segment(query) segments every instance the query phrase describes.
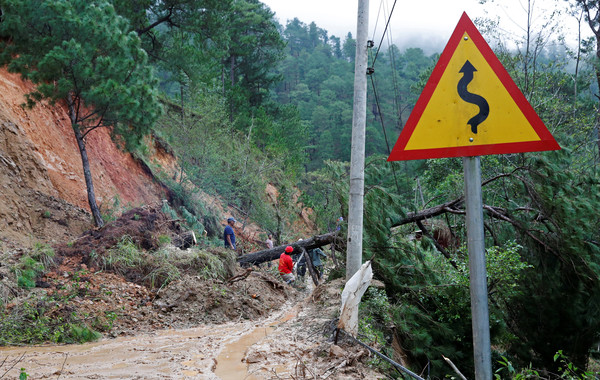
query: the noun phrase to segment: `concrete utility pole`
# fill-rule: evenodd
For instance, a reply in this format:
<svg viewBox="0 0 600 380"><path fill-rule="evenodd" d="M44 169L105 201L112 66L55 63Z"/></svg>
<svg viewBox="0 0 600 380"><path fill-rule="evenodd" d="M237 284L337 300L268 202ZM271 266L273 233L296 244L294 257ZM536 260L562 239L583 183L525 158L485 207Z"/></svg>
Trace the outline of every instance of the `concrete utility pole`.
<svg viewBox="0 0 600 380"><path fill-rule="evenodd" d="M365 140L366 120L367 74L367 51L369 0L358 0L358 7L355 65L354 94L351 154L348 226L347 255L346 266L346 279L349 280L360 268L362 264L362 253L364 185Z"/></svg>

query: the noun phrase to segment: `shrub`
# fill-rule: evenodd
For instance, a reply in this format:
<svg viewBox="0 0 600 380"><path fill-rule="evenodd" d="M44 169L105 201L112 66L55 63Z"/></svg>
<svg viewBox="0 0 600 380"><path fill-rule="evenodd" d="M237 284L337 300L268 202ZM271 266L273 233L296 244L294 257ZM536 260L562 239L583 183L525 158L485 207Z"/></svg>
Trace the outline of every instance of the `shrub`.
<svg viewBox="0 0 600 380"><path fill-rule="evenodd" d="M49 342L54 343L83 343L99 339L101 335L87 326L81 324L82 318L75 313L70 313L63 317L50 317L46 315L48 311L53 310L60 301L56 299L43 296L38 298L33 298L28 301L9 310L5 308L0 309L0 345L29 345Z"/></svg>
<svg viewBox="0 0 600 380"><path fill-rule="evenodd" d="M17 279L18 286L22 288L29 289L35 287L36 279L49 268L53 266L55 254L53 249L48 245L40 243L35 243L33 249L29 254L22 257L14 269Z"/></svg>

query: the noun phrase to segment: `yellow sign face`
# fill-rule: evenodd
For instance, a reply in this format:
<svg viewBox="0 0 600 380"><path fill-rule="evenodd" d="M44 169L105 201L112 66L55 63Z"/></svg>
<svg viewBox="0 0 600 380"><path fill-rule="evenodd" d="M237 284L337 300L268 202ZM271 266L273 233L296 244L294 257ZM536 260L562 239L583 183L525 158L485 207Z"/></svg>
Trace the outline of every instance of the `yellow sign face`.
<svg viewBox="0 0 600 380"><path fill-rule="evenodd" d="M466 14L463 14L406 124L387 161L412 159L469 156L560 149L556 142Z"/></svg>
<svg viewBox="0 0 600 380"><path fill-rule="evenodd" d="M510 95L476 47L466 32L441 78L439 83L406 146L407 150L468 146L484 144L509 143L527 141L539 141L540 138L523 114ZM479 106L474 103L469 103L461 99L457 90L457 85L464 76L460 71L468 60L475 69L472 80L468 85L468 91L477 94L486 100L489 106L489 114L485 120L478 125L477 133L473 133L467 122L479 112Z"/></svg>

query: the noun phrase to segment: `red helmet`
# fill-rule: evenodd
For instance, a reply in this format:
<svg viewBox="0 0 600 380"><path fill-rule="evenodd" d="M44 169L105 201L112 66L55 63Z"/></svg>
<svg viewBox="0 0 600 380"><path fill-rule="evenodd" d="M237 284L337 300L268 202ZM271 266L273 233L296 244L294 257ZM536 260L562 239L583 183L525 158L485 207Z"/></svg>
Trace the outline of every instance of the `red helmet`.
<svg viewBox="0 0 600 380"><path fill-rule="evenodd" d="M293 252L294 248L292 246L288 246L285 248L285 252L288 253L289 253Z"/></svg>

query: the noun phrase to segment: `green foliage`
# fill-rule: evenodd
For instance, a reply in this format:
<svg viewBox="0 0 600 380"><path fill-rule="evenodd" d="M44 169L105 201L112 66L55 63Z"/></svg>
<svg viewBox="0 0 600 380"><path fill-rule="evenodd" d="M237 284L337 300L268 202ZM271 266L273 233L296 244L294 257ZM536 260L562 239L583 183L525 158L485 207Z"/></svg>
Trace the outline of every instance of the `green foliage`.
<svg viewBox="0 0 600 380"><path fill-rule="evenodd" d="M304 160L302 144L304 137L293 108L281 108L273 118L259 109L246 136L229 125L222 98L215 94L199 91L192 100L184 114L180 108L171 107L159 124L158 134L164 138L179 159L179 172L175 178L160 175L161 180L171 188L177 199L174 203L177 212L187 220L191 228L199 230L199 237L205 229L210 237L222 234L218 211L206 205L198 188L207 193L224 197L231 204L243 209L256 220L264 220L268 229L276 231L278 209L282 210L293 204L291 195L284 203L278 202L277 209L271 207L264 191L268 182L274 183L292 181L299 171ZM285 221L296 213L286 213ZM160 168L150 163L158 172Z"/></svg>
<svg viewBox="0 0 600 380"><path fill-rule="evenodd" d="M157 82L153 70L147 63L147 56L136 33L129 31L128 21L117 15L111 4L105 0L90 1L86 0L60 1L47 0L34 2L26 0L7 0L2 2L2 20L0 27L0 66L7 66L8 70L19 74L36 85L35 89L26 95L27 106L31 107L46 99L52 104L59 102L65 104L81 157L89 204L96 226L102 227L104 223L96 203L85 138L88 133L99 127L108 127L115 142L131 150L148 131L162 111L158 101Z"/></svg>
<svg viewBox="0 0 600 380"><path fill-rule="evenodd" d="M390 341L389 337L390 329L393 325L392 316L390 312L391 308L387 295L383 289L378 289L373 287L369 287L366 292L361 301L359 313L359 338L371 346L383 351L387 356L392 357ZM381 372L391 372L392 368L388 362L375 357L369 361L369 365L376 366Z"/></svg>
<svg viewBox="0 0 600 380"><path fill-rule="evenodd" d="M151 288L163 287L174 280L180 278L181 274L180 270L172 263L167 251L146 252L140 249L130 237L126 235L112 248L107 250L106 254L95 260L101 260L101 265L103 269L113 271L126 277L130 277L134 280L145 284Z"/></svg>
<svg viewBox="0 0 600 380"><path fill-rule="evenodd" d="M351 131L348 127L352 122L355 39L349 33L340 49L340 38L333 36L329 37L326 31L312 23L308 25L294 18L286 24L283 35L287 43L286 56L279 69L284 79L275 88L277 99L280 103L295 105L298 109L301 120L307 123L309 142L307 170L311 171L322 167L324 162L328 160L350 161ZM387 51L380 50L375 66L375 74L370 76L377 91L377 100L374 96L373 85L369 85L367 125L366 151L368 155L387 152L388 145L393 143L416 100L418 93L413 87L419 81L421 72L428 69L433 61L431 57L427 57L420 48L411 48L401 53L397 47L392 45ZM384 125L388 136L387 145L382 125Z"/></svg>
<svg viewBox="0 0 600 380"><path fill-rule="evenodd" d="M144 253L135 243L130 236L125 235L121 239L116 245L116 246L108 250L106 254L102 258L102 269L110 269L123 275L130 268L134 268L141 267L145 260Z"/></svg>
<svg viewBox="0 0 600 380"><path fill-rule="evenodd" d="M151 288L161 288L180 278L184 272L196 274L205 279L223 279L233 276L235 269L236 255L233 251L220 249L208 250L195 248L185 251L165 246L156 251L147 252L140 249L129 236L123 236L121 240L103 256L95 260L101 260L103 269L113 271Z"/></svg>
<svg viewBox="0 0 600 380"><path fill-rule="evenodd" d="M111 222L115 221L118 217L123 212L120 195L117 192L112 198L112 205L108 205L105 209L101 205L100 209L102 217L105 223Z"/></svg>
<svg viewBox="0 0 600 380"><path fill-rule="evenodd" d="M262 105L264 99L268 96L270 87L281 78L272 70L283 57L283 51L284 43L273 20L274 13L266 6L257 0L234 0L232 10L227 20L229 33L229 42L225 60L229 80L225 83L228 90L228 101L233 110L241 114L251 114L251 110Z"/></svg>
<svg viewBox="0 0 600 380"><path fill-rule="evenodd" d="M158 241L161 246L167 245L171 243L171 237L167 235L162 235L158 236Z"/></svg>
<svg viewBox="0 0 600 380"><path fill-rule="evenodd" d="M339 226L344 228L345 224L338 225L339 218L347 219L348 189L348 177L349 167L348 163L330 161L326 161L323 168L306 174L300 185L302 192L300 200L308 207L312 208L318 216L315 220L318 230L333 232ZM341 237L345 230L340 232Z"/></svg>
<svg viewBox="0 0 600 380"><path fill-rule="evenodd" d="M0 309L0 345L6 345L37 344L49 342L54 343L83 343L96 340L100 338L99 334L83 323L83 319L75 313L51 317L45 313L65 301L44 296L20 304L9 310L4 307Z"/></svg>
<svg viewBox="0 0 600 380"><path fill-rule="evenodd" d="M19 0L8 0L3 2L3 21L0 25L0 36L11 37L0 43L0 64L8 66L9 71L19 73L37 85L36 89L27 96L30 105L43 99L53 101L65 100L70 107L76 107L76 115L70 114L73 127L85 131L101 124L105 126L112 126L114 134L122 137L129 146L136 142L132 138L144 134L160 114L160 107L157 101L156 84L152 70L146 63L148 55L141 49L139 39L135 33L128 33L128 24L126 20L116 15L113 7L106 1L85 1L81 0L64 2L50 1L34 2ZM85 102L85 107L78 107Z"/></svg>
<svg viewBox="0 0 600 380"><path fill-rule="evenodd" d="M20 371L19 376L19 380L26 380L29 376L26 371L25 368L21 368Z"/></svg>
<svg viewBox="0 0 600 380"><path fill-rule="evenodd" d="M578 380L597 379L600 374L600 372L586 371L577 368L564 354L560 349L554 356L554 362L558 362L558 373L554 374L547 374L547 371L533 369L531 364L524 368L520 369L515 368L511 362L507 358L503 356L499 362L500 366L495 372L494 377L496 380L507 379L517 380L546 378L572 380Z"/></svg>
<svg viewBox="0 0 600 380"><path fill-rule="evenodd" d="M101 338L101 334L97 332L92 330L86 326L71 325L69 327L69 331L70 339L76 342L88 342L95 341Z"/></svg>
<svg viewBox="0 0 600 380"><path fill-rule="evenodd" d="M187 252L179 251L172 251L168 253L169 261L176 267L183 271L197 275L205 279L226 279L234 275L236 264L236 259L237 255L233 251L220 248L210 249L194 248Z"/></svg>
<svg viewBox="0 0 600 380"><path fill-rule="evenodd" d="M21 257L18 264L14 268L17 279L18 286L22 288L29 289L35 287L36 279L49 268L54 265L54 258L55 254L53 249L49 246L42 243L36 242L30 253Z"/></svg>

